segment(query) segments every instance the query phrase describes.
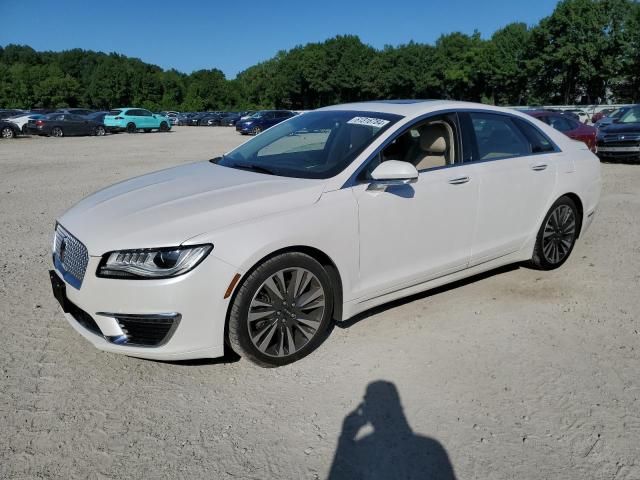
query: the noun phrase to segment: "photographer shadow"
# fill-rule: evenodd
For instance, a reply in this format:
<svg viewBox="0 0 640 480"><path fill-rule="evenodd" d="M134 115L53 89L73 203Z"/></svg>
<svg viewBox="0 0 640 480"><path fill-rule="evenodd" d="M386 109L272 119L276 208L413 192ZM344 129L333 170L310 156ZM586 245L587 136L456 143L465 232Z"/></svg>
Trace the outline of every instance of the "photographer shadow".
<svg viewBox="0 0 640 480"><path fill-rule="evenodd" d="M456 480L454 472L445 448L435 439L415 434L411 429L403 412L398 392L394 384L386 381L378 381L368 384L362 404L344 418L343 427L328 478L329 480L386 479ZM366 427L373 429L371 433L360 432Z"/></svg>

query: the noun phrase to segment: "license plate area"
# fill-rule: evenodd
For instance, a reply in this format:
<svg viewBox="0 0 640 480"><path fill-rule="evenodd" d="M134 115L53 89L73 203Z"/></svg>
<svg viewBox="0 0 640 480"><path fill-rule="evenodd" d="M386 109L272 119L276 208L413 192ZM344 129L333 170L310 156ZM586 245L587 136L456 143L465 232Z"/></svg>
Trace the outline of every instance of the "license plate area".
<svg viewBox="0 0 640 480"><path fill-rule="evenodd" d="M50 270L49 272L53 295L56 299L65 313L69 313L69 303L67 299L66 292L66 285L62 279L58 275L54 270Z"/></svg>

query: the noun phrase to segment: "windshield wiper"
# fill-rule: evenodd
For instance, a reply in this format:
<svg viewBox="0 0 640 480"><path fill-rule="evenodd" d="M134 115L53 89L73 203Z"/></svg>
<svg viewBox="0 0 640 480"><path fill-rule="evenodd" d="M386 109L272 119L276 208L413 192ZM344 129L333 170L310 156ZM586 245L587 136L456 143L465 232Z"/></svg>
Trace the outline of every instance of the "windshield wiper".
<svg viewBox="0 0 640 480"><path fill-rule="evenodd" d="M235 163L229 167L248 170L271 175L276 175L274 171L262 166L254 164Z"/></svg>

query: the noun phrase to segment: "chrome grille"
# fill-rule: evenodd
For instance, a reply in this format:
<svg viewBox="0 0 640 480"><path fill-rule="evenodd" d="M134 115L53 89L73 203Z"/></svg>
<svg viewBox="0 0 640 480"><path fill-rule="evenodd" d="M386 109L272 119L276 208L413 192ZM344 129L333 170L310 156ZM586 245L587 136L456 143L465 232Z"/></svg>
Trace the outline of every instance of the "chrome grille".
<svg viewBox="0 0 640 480"><path fill-rule="evenodd" d="M53 251L54 255L54 260L62 266L63 272L70 275L76 279L79 286L82 282L88 263L89 258L87 249L81 242L60 225L57 225L55 232Z"/></svg>
<svg viewBox="0 0 640 480"><path fill-rule="evenodd" d="M640 134L631 133L629 134L607 134L603 136L603 139L606 143L620 141L625 142L635 142L640 141Z"/></svg>

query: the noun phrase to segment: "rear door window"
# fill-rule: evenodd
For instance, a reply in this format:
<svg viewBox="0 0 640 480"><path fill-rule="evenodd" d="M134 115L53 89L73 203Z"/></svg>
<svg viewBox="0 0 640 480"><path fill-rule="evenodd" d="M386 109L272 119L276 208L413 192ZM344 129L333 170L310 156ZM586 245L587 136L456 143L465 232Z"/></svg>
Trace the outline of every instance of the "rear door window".
<svg viewBox="0 0 640 480"><path fill-rule="evenodd" d="M108 115L113 116L117 116L121 114L121 110L110 110L108 114Z"/></svg>
<svg viewBox="0 0 640 480"><path fill-rule="evenodd" d="M532 153L532 147L529 141L509 116L505 115L489 113L475 113L470 113L471 121L476 140L479 161L494 160L515 157L525 156Z"/></svg>
<svg viewBox="0 0 640 480"><path fill-rule="evenodd" d="M532 153L541 153L552 152L556 149L551 142L540 130L530 123L521 119L514 119L517 125L527 138L531 145L531 149Z"/></svg>

